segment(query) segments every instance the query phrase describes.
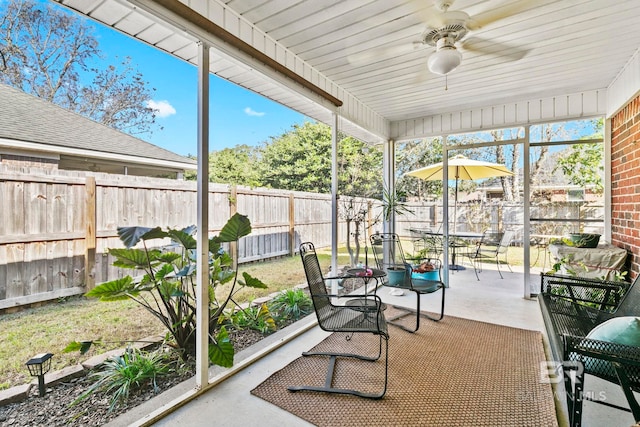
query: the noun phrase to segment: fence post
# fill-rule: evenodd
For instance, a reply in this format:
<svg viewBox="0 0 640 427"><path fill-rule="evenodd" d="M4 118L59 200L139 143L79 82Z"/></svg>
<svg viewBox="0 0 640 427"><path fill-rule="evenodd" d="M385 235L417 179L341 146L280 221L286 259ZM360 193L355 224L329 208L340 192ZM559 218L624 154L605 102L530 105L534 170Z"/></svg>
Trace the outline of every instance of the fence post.
<svg viewBox="0 0 640 427"><path fill-rule="evenodd" d="M232 217L237 211L237 186L232 184L229 188L229 217ZM230 249L230 255L232 259L236 260L236 264L239 261L238 256L238 251L237 242L230 242L229 251Z"/></svg>
<svg viewBox="0 0 640 427"><path fill-rule="evenodd" d="M85 225L85 254L84 258L85 272L84 277L86 290L91 290L95 285L95 274L94 274L96 259L96 184L95 177L87 175L85 183L85 206L86 212Z"/></svg>
<svg viewBox="0 0 640 427"><path fill-rule="evenodd" d="M296 245L295 238L295 198L292 192L289 196L289 228L290 250L290 255L293 256L295 255L295 243Z"/></svg>
<svg viewBox="0 0 640 427"><path fill-rule="evenodd" d="M432 213L431 218L432 216L432 222L431 226L435 228L438 222L438 217L437 213L438 213L436 204L434 203L431 208L432 209Z"/></svg>

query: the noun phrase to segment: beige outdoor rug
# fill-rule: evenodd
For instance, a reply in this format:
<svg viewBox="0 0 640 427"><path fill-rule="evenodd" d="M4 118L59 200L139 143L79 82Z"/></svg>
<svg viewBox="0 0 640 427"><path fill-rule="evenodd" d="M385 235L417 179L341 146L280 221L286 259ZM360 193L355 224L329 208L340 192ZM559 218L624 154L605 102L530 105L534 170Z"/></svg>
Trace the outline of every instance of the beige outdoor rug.
<svg viewBox="0 0 640 427"><path fill-rule="evenodd" d="M446 316L437 323L422 318L419 332L412 334L390 325L388 390L383 400L373 400L352 396L303 391L292 393L286 387L294 385L324 385L328 357L300 357L255 388L251 393L318 426L519 426L557 426L553 396L551 386L540 382L540 364L545 358L541 333ZM371 391L379 390L383 386L384 361L369 362L338 359L333 386ZM332 334L314 349L350 351L352 345L371 352L377 350L377 337L358 333L351 341L345 341L345 334ZM394 314L394 308L387 309L387 318Z"/></svg>

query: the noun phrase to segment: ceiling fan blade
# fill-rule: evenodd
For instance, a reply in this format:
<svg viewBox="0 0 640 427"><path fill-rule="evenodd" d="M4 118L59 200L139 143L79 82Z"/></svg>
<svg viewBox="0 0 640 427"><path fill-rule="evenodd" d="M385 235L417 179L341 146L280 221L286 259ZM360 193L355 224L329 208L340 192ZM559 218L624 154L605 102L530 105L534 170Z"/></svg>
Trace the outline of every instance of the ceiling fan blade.
<svg viewBox="0 0 640 427"><path fill-rule="evenodd" d="M429 30L433 29L437 29L442 27L446 25L446 18L444 13L436 8L433 4L429 7L416 10L416 14Z"/></svg>
<svg viewBox="0 0 640 427"><path fill-rule="evenodd" d="M505 58L511 61L516 61L522 59L528 54L529 50L523 49L514 45L487 40L476 37L469 37L462 42L461 47L463 50L484 55L490 55Z"/></svg>
<svg viewBox="0 0 640 427"><path fill-rule="evenodd" d="M476 30L491 24L497 21L519 14L528 10L533 9L544 3L549 2L546 0L516 0L498 7L492 10L481 13L473 17L473 19L469 21L468 26L470 30Z"/></svg>

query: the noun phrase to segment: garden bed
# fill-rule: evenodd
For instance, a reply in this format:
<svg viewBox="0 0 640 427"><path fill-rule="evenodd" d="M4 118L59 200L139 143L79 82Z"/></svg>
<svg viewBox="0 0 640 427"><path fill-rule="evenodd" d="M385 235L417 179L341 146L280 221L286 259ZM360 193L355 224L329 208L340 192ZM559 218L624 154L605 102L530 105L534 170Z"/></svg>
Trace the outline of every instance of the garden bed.
<svg viewBox="0 0 640 427"><path fill-rule="evenodd" d="M73 402L95 382L88 376L77 378L71 378L46 389L47 393L43 398L38 397L38 388L33 386L26 400L0 407L0 426L32 426L36 425L65 426L100 426L131 410L179 384L192 379L195 373L195 362L192 358L189 363L184 364L177 369L172 370L169 374L158 378L155 390L151 383L132 391L125 403L118 406L109 413L110 402L109 396L103 393L96 393L72 406ZM236 355L242 351L251 352L253 346L266 338L277 334L284 328L296 322L295 320L287 320L277 325L278 329L275 333L267 334L251 329L231 330L229 336L234 345ZM338 292L344 294L354 291L353 283L350 283Z"/></svg>
<svg viewBox="0 0 640 427"><path fill-rule="evenodd" d="M97 393L71 407L74 400L92 385L93 381L87 376L70 379L47 389L47 393L43 398L38 397L38 387L32 387L29 396L25 401L0 407L0 426L35 426L39 425L56 426L100 426L185 381L192 379L195 373L195 359L165 376L159 377L155 389L151 383L137 390L131 392L126 402L109 412L109 397L103 393ZM234 331L229 334L237 354L244 350L248 350L267 336L257 331L248 329L240 331ZM290 321L279 326L279 330L294 322Z"/></svg>

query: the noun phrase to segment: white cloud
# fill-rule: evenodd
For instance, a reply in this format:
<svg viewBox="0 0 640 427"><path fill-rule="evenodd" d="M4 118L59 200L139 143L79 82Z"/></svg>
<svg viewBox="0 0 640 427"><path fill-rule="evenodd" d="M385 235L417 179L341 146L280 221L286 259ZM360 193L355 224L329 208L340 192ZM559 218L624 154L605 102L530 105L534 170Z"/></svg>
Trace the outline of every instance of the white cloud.
<svg viewBox="0 0 640 427"><path fill-rule="evenodd" d="M176 110L169 102L165 100L157 101L153 100L149 100L147 103L147 107L153 109L156 113L157 117L164 118L176 114Z"/></svg>
<svg viewBox="0 0 640 427"><path fill-rule="evenodd" d="M265 115L265 112L258 112L249 107L246 107L244 110L245 114L249 115L250 116L254 116L261 117Z"/></svg>

